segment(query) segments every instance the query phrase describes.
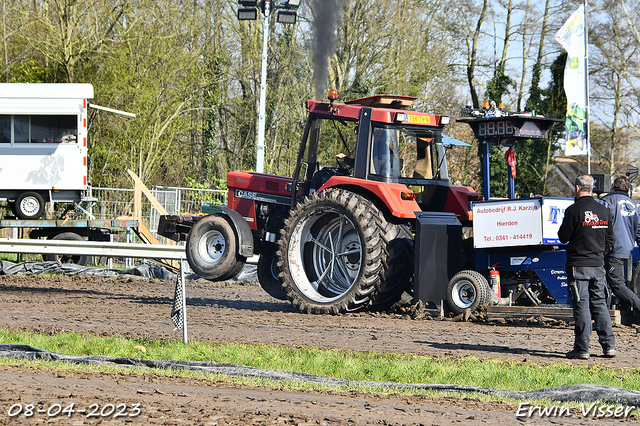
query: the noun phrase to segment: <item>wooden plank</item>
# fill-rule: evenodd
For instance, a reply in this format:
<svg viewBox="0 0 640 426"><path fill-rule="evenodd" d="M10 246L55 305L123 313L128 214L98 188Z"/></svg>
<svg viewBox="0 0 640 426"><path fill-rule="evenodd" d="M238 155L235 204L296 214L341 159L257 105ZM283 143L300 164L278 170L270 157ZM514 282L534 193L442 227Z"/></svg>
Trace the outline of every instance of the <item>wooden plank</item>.
<svg viewBox="0 0 640 426"><path fill-rule="evenodd" d="M547 312L551 314L556 313L565 314L567 313L572 314L573 310L572 308L548 307L515 306L487 306L487 312L506 313L532 314L535 315L546 315Z"/></svg>
<svg viewBox="0 0 640 426"><path fill-rule="evenodd" d="M140 187L137 181L134 184L134 218L138 220L141 224L142 222L142 200Z"/></svg>
<svg viewBox="0 0 640 426"><path fill-rule="evenodd" d="M137 219L138 223L136 232L140 239L147 243L154 244L161 244L159 240L152 234L142 220L142 195L143 193L161 215L166 215L168 214L166 210L153 195L133 170L127 170L134 182L134 219ZM168 260L159 263L174 269L178 270L179 266L177 262L172 260ZM169 240L171 245L173 242Z"/></svg>
<svg viewBox="0 0 640 426"><path fill-rule="evenodd" d="M141 221L140 221L138 225L138 230L141 235L147 240L143 242L153 244L160 244L160 243L157 239L151 232L145 224Z"/></svg>
<svg viewBox="0 0 640 426"><path fill-rule="evenodd" d="M161 244L148 228L142 221L138 222L137 234L145 243L150 244L160 245ZM167 259L157 263L159 263L164 266L170 267L176 271L179 269L179 263L176 261Z"/></svg>
<svg viewBox="0 0 640 426"><path fill-rule="evenodd" d="M555 319L559 319L567 321L573 320L573 308L545 307L506 306L505 306L487 306L487 319L507 318L540 317L546 317ZM611 310L609 311L613 325L614 324L622 325L622 316L620 310Z"/></svg>
<svg viewBox="0 0 640 426"><path fill-rule="evenodd" d="M140 191L146 196L151 203L161 215L166 215L169 213L165 209L153 195L136 174L132 170L127 170L127 171L134 181L134 186L136 193L136 197L138 197L137 193Z"/></svg>

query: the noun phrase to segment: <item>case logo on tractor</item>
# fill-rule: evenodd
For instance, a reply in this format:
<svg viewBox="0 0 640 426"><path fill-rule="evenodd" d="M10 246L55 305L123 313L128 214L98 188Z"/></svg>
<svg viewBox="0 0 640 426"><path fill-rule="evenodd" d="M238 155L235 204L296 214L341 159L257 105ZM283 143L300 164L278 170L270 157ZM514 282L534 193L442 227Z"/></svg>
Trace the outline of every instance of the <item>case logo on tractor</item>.
<svg viewBox="0 0 640 426"><path fill-rule="evenodd" d="M235 197L240 198L255 200L257 196L257 193L248 191L239 190L235 190Z"/></svg>
<svg viewBox="0 0 640 426"><path fill-rule="evenodd" d="M234 196L237 198L246 199L268 203L287 205L291 204L290 203L290 198L281 196L270 195L258 193L255 192L236 189L234 192Z"/></svg>

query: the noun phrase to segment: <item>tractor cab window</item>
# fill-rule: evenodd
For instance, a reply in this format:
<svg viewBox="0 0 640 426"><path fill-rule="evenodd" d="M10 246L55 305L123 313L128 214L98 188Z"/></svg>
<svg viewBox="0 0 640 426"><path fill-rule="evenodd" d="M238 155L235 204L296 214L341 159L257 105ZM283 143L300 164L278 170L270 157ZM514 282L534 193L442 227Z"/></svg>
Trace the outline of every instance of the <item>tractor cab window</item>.
<svg viewBox="0 0 640 426"><path fill-rule="evenodd" d="M400 160L398 146L398 133L395 129L389 128L375 128L373 131L373 138L371 164L371 170L373 174L381 176L390 177L399 175L400 169Z"/></svg>
<svg viewBox="0 0 640 426"><path fill-rule="evenodd" d="M445 150L442 141L442 133L438 130L412 129L403 128L398 131L399 153L402 160L402 167L398 181L406 184L417 196L416 200L422 211L443 211L447 196L449 184Z"/></svg>
<svg viewBox="0 0 640 426"><path fill-rule="evenodd" d="M413 128L386 126L388 127L374 127L372 137L372 143L370 173L380 176L393 178L423 180L448 179L444 151L442 144L442 135L440 131L432 131Z"/></svg>
<svg viewBox="0 0 640 426"><path fill-rule="evenodd" d="M349 175L352 171L354 163L357 135L357 121L319 117L311 121L309 129L309 134L303 158L307 168L306 175L303 174L305 180L311 181L312 190L316 190L333 175Z"/></svg>
<svg viewBox="0 0 640 426"><path fill-rule="evenodd" d="M406 142L403 146L403 157L406 158L405 166L402 171L402 178L425 179L433 179L438 177L439 173L437 149L435 138L430 135L424 135L410 138L406 138Z"/></svg>

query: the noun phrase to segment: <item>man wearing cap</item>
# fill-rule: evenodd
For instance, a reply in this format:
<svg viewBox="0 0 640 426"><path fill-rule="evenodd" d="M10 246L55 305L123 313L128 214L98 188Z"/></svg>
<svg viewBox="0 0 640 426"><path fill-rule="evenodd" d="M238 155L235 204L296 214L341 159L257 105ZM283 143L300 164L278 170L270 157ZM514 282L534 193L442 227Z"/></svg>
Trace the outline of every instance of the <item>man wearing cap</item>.
<svg viewBox="0 0 640 426"><path fill-rule="evenodd" d="M559 240L563 243L567 243L566 252L567 257L566 268L569 289L573 305L575 339L573 349L565 355L571 359L590 359L589 349L592 327L592 317L595 322L600 344L603 350L603 355L610 358L616 356L615 343L611 320L606 302L605 288L606 282L604 264L604 255L613 247L614 238L611 214L607 208L592 198L593 178L588 175L579 175L575 181L576 202L566 209L564 218L558 232Z"/></svg>

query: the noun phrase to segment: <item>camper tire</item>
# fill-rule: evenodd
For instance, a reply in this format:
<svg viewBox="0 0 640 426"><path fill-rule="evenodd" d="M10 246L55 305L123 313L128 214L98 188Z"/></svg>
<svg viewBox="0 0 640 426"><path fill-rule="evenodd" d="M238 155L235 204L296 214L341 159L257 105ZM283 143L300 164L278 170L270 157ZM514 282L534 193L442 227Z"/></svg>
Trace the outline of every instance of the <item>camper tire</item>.
<svg viewBox="0 0 640 426"><path fill-rule="evenodd" d="M45 202L42 196L38 192L27 191L19 194L14 203L13 210L16 216L21 219L27 220L40 218L43 214L45 209Z"/></svg>
<svg viewBox="0 0 640 426"><path fill-rule="evenodd" d="M42 258L46 261L57 261L60 263L72 263L81 266L86 266L91 263L92 257L87 255L79 255L57 254L44 254ZM58 234L51 238L52 240L71 241L84 241L83 237L75 233L71 232L64 232L59 234Z"/></svg>

